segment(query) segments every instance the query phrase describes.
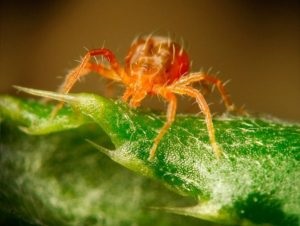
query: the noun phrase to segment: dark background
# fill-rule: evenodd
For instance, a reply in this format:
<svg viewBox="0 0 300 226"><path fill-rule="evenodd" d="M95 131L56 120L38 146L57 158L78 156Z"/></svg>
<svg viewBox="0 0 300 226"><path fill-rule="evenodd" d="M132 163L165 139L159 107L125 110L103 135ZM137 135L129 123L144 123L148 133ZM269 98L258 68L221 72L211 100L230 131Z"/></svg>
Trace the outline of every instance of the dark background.
<svg viewBox="0 0 300 226"><path fill-rule="evenodd" d="M158 35L169 35L178 39L182 38L193 62L193 71L198 71L201 67L205 70L212 68L211 73L220 72L218 76L223 80L231 80L227 87L237 106L245 105L250 112L258 112L267 113L277 117L293 121L300 121L300 26L299 1L257 1L246 0L242 1L226 0L168 0L164 1L154 0L98 1L94 0L36 1L1 1L0 10L1 34L0 68L0 93L6 93L17 94L11 85L15 85L50 90L56 90L68 70L77 65L76 61L87 52L83 47L90 48L102 47L103 43L117 55L122 63L132 39L140 34L148 34L152 32ZM90 75L82 82L74 87L73 91L97 92L103 95L118 97L120 93L112 92L105 84L110 84L96 76ZM213 112L224 109L218 102L219 97L215 91L212 98L208 97L208 102L212 104ZM196 105L191 101L186 104L182 103L179 112L196 112ZM155 105L159 102L155 100L153 105L148 100L144 106L150 105L154 108L162 108Z"/></svg>

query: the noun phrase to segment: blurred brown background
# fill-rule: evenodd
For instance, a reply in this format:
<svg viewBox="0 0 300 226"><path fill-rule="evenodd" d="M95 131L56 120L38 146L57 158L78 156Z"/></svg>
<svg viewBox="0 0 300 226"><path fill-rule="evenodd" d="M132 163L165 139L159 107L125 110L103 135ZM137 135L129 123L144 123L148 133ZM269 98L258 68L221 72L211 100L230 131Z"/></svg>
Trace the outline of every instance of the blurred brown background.
<svg viewBox="0 0 300 226"><path fill-rule="evenodd" d="M206 70L212 67L212 73L220 72L219 77L224 80L232 80L227 87L237 105L245 105L247 109L253 112L264 112L285 119L296 121L300 121L300 12L299 1L257 1L246 0L242 1L226 0L163 0L132 0L114 1L100 0L32 1L1 1L0 12L1 27L0 76L0 93L6 93L17 94L11 85L15 85L50 90L56 90L67 70L77 65L77 61L86 51L83 47L90 48L102 47L104 42L106 47L114 51L118 58L122 62L132 40L139 34L148 34L152 32L159 35L170 35L178 39L182 38L193 62L193 72L202 68ZM97 92L104 95L111 90L104 87L105 81L97 76L91 75L75 87L73 91ZM214 102L212 108L216 111L222 108L217 101L219 97L215 91L212 99L208 98L209 103ZM189 104L181 107L180 111L190 111L195 110L197 106ZM112 95L116 98L120 94Z"/></svg>

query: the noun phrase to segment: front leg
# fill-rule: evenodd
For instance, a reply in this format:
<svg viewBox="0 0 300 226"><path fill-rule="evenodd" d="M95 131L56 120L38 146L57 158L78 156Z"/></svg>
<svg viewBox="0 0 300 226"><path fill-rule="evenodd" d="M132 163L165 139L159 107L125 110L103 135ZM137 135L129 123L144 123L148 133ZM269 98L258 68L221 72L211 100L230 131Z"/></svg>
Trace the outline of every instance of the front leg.
<svg viewBox="0 0 300 226"><path fill-rule="evenodd" d="M129 99L133 94L133 90L131 88L127 88L124 93L122 97L122 100L125 102L127 102Z"/></svg>
<svg viewBox="0 0 300 226"><path fill-rule="evenodd" d="M122 97L122 100L125 102L129 102L129 106L133 108L139 107L141 104L142 100L146 97L147 93L146 91L142 90L137 91L129 87L129 88L126 89Z"/></svg>
<svg viewBox="0 0 300 226"><path fill-rule="evenodd" d="M90 71L94 71L108 78L119 81L122 80L125 75L122 70L113 53L109 50L104 48L100 48L100 49L89 50L83 58L79 66L78 66L67 75L64 82L61 87L60 86L59 92L65 94L69 92L70 90L79 79L80 77L84 76L90 72ZM101 55L105 57L110 64L111 68L109 69L104 66L100 64L95 64L90 62L92 57L94 56L98 56Z"/></svg>
<svg viewBox="0 0 300 226"><path fill-rule="evenodd" d="M152 148L150 150L149 160L151 160L154 158L158 145L165 134L175 119L176 112L177 106L177 100L176 96L172 93L166 88L161 88L158 92L158 94L162 96L167 102L168 100L167 119L167 120L163 126L160 130L154 141Z"/></svg>
<svg viewBox="0 0 300 226"><path fill-rule="evenodd" d="M217 158L218 158L222 155L222 151L219 147L216 141L214 125L213 126L212 118L209 107L205 99L201 93L197 90L191 87L187 86L172 86L171 91L178 94L185 95L195 98L201 111L202 111L205 117L205 121L207 128L209 138L212 149Z"/></svg>
<svg viewBox="0 0 300 226"><path fill-rule="evenodd" d="M125 80L127 76L124 74L122 69L116 59L113 53L109 50L104 48L99 48L101 49L96 49L88 51L82 60L80 64L67 75L63 83L60 87L58 91L60 93L67 94L79 79L83 76L87 75L89 72L94 71L106 77L116 81ZM100 64L95 64L90 62L91 58L99 55L104 56L109 62L111 67L110 69ZM57 113L63 105L62 101L54 108L51 114L52 119Z"/></svg>

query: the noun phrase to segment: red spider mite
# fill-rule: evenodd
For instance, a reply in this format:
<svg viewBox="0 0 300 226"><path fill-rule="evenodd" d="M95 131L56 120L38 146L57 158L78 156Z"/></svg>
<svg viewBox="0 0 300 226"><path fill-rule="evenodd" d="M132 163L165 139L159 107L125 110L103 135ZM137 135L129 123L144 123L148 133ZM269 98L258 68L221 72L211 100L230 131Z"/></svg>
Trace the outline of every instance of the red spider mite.
<svg viewBox="0 0 300 226"><path fill-rule="evenodd" d="M204 115L210 142L214 154L218 157L223 154L216 141L215 132L209 107L201 92L190 85L196 82L204 82L216 85L228 111L234 110L234 106L225 89L221 81L215 77L205 74L202 72L189 73L190 61L186 51L179 45L167 37L153 36L149 36L141 37L134 40L125 59L125 65L121 66L113 53L109 49L101 48L90 50L84 56L81 63L67 75L64 82L58 91L65 94L68 93L75 83L81 77L86 75L90 72L95 72L109 79L123 83L126 88L122 98L124 102L129 102L129 105L134 108L140 106L142 100L149 94L155 94L160 96L168 102L167 115L167 119L155 138L150 152L149 159L153 159L157 148L162 138L173 122L175 118L177 106L177 99L175 94L180 95L186 95L194 98ZM93 56L102 56L109 62L109 66L91 61ZM53 112L54 116L63 104L61 102Z"/></svg>

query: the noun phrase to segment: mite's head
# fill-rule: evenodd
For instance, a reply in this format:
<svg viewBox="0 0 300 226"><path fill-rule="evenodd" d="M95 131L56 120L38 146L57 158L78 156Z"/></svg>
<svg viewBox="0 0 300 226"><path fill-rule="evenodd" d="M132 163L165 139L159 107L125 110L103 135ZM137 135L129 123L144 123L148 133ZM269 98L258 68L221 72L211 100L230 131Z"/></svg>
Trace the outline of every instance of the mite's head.
<svg viewBox="0 0 300 226"><path fill-rule="evenodd" d="M125 69L128 75L135 76L159 76L166 82L173 81L177 79L181 76L187 73L189 69L189 59L185 51L177 44L173 42L168 38L155 36L149 36L147 37L139 38L133 42L131 46L128 54L126 58L126 64Z"/></svg>

